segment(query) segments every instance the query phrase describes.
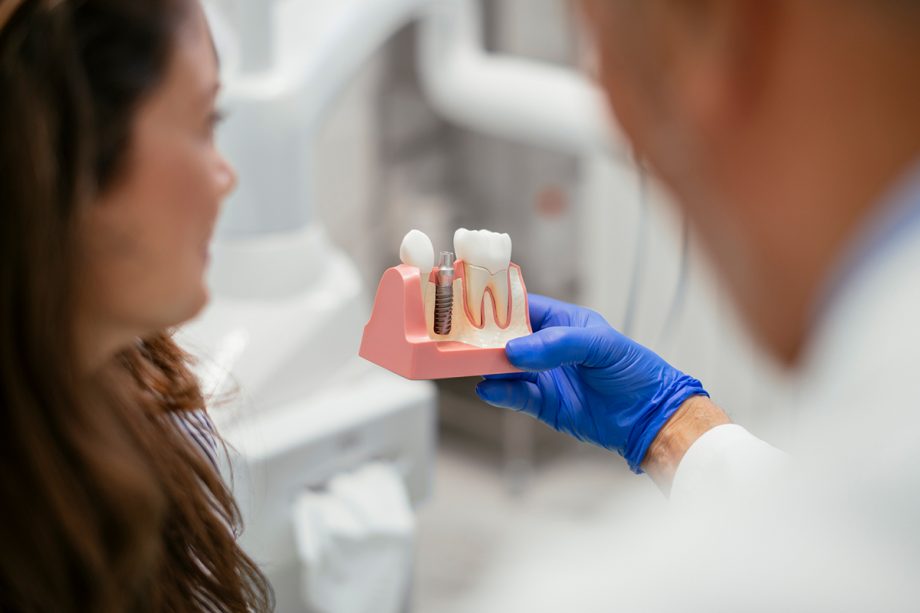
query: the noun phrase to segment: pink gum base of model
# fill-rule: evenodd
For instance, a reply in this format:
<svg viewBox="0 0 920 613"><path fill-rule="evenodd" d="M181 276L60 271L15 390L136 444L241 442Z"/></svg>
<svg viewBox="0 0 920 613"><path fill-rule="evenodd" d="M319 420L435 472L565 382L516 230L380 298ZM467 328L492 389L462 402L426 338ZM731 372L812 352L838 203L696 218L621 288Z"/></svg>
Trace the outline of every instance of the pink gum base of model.
<svg viewBox="0 0 920 613"><path fill-rule="evenodd" d="M359 355L364 358L410 380L431 380L521 372L507 360L504 348L480 348L462 342L433 340L428 333L420 269L411 266L402 265L386 270L380 281L371 318L365 327ZM463 266L459 260L456 265L457 279L462 277ZM530 329L529 312L526 302L526 288L524 288L527 328ZM523 287L523 277L517 264L511 264L511 268L517 269Z"/></svg>

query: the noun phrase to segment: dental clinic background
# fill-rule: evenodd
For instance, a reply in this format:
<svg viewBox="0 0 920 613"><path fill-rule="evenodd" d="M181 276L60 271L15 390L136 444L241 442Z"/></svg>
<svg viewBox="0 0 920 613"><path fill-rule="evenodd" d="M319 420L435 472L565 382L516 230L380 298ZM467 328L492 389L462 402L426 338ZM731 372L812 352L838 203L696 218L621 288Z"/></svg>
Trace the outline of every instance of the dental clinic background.
<svg viewBox="0 0 920 613"><path fill-rule="evenodd" d="M897 412L917 403L906 380L902 396L873 388L884 377L850 362L804 373L778 365L747 330L690 221L620 133L599 84L595 52L571 3L557 0L205 0L225 83L220 103L228 115L218 141L241 177L218 225L209 276L213 299L207 310L180 332L184 345L199 357L199 374L211 398L224 399L210 412L230 446L225 466L245 518L244 546L272 580L280 612L423 613L654 611L903 611L920 590L918 536L902 530L918 500L916 456L901 453L917 430ZM756 444L737 440L741 461L724 465L717 449L704 459L723 481L679 479L671 500L649 477L632 474L618 455L556 432L527 415L488 406L473 393L480 379L408 382L356 356L381 273L399 263L399 242L412 228L426 232L438 250L449 250L460 227L509 233L529 291L591 308L618 330L701 382L713 400ZM916 339L915 317L886 318L891 328L849 327L857 314L901 300L894 288L920 284L920 261L904 256L904 279L858 285L847 312L833 316L822 351L838 359L851 350L842 339L869 331ZM808 469L843 481L844 487L817 494L805 480L766 485L797 459L778 450L821 448L821 442L796 439L805 421L832 440L859 441L848 462ZM859 398L822 396L821 383L837 378L861 383ZM858 421L839 426L831 407L858 400L864 410L865 438ZM802 502L784 524L763 520L778 499ZM877 370L890 362L909 373L912 358L865 350ZM848 473L855 482L873 482L863 467L885 471L886 487L846 489ZM886 242L890 229L882 221L865 243ZM903 435L886 448L877 421ZM856 259L840 278L854 277L874 256ZM867 531L864 510L884 507ZM823 413L804 415L809 400Z"/></svg>

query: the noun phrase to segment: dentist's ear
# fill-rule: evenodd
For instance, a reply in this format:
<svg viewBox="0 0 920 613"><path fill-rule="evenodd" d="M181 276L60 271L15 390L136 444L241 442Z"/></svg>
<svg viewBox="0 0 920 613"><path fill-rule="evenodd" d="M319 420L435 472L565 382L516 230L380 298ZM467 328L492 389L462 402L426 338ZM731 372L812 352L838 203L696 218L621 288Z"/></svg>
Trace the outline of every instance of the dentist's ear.
<svg viewBox="0 0 920 613"><path fill-rule="evenodd" d="M770 58L779 35L777 16L789 6L788 0L581 0L583 22L593 39L598 56L597 74L622 127L642 158L650 137L663 120L680 122L685 128L707 132L727 121L742 121L751 106L757 104L769 76Z"/></svg>
<svg viewBox="0 0 920 613"><path fill-rule="evenodd" d="M761 103L771 76L771 65L779 45L781 13L789 8L789 2L784 0L653 0L652 4L672 6L666 18L669 35L673 83L668 94L678 97L677 101L690 120L706 132L711 128L723 129L725 122L745 122Z"/></svg>

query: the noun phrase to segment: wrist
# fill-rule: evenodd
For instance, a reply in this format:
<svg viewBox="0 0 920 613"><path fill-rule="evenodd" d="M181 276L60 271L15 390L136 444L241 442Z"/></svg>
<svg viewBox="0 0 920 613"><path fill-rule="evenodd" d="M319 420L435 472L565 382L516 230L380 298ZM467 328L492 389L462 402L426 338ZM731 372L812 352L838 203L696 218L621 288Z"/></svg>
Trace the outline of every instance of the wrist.
<svg viewBox="0 0 920 613"><path fill-rule="evenodd" d="M727 415L706 396L698 395L686 400L664 425L650 446L642 463L642 468L664 492L669 490L678 466L689 448L704 434L717 426L732 423Z"/></svg>

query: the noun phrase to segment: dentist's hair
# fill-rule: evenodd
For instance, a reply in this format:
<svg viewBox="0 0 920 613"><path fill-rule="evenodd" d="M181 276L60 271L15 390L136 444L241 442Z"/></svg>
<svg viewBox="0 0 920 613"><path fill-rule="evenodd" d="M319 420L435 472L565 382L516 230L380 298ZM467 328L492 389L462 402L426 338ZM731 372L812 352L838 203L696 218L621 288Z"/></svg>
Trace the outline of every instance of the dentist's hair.
<svg viewBox="0 0 920 613"><path fill-rule="evenodd" d="M19 4L0 28L0 611L47 612L108 611L264 611L272 607L270 590L263 576L235 542L240 515L216 468L192 442L189 433L205 427L192 417L205 403L185 356L165 332L137 343L91 377L81 375L75 350L74 297L79 278L81 248L75 228L83 212L119 178L130 143L131 126L138 106L163 80L179 23L188 17L192 0L0 0L0 10L13 1Z"/></svg>

